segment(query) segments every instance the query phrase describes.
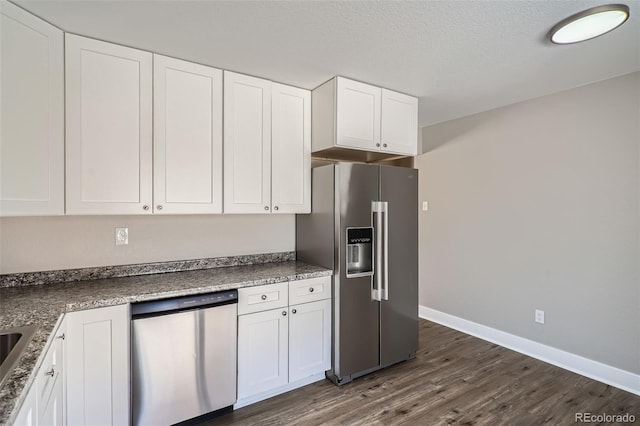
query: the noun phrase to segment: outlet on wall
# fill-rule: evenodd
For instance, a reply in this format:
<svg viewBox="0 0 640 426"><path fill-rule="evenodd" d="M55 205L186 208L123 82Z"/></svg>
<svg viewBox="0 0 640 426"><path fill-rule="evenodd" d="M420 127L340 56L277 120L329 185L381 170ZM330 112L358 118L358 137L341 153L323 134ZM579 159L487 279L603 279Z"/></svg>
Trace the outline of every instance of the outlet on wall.
<svg viewBox="0 0 640 426"><path fill-rule="evenodd" d="M127 245L128 243L128 228L115 228L115 244L118 245Z"/></svg>
<svg viewBox="0 0 640 426"><path fill-rule="evenodd" d="M535 322L539 323L544 324L545 321L544 316L544 312L545 311L536 309L535 312Z"/></svg>

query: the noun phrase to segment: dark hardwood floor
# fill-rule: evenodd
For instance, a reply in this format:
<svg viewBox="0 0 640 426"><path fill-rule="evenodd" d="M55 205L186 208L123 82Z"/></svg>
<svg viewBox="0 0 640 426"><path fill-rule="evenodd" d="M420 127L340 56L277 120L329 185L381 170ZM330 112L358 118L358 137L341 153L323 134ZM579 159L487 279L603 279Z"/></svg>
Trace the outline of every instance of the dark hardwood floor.
<svg viewBox="0 0 640 426"><path fill-rule="evenodd" d="M420 320L420 349L415 359L360 378L340 388L325 380L241 409L206 423L207 426L232 425L511 425L575 425L575 413L608 414L613 415L629 413L635 417L635 425L640 424L640 397L487 342L431 322Z"/></svg>

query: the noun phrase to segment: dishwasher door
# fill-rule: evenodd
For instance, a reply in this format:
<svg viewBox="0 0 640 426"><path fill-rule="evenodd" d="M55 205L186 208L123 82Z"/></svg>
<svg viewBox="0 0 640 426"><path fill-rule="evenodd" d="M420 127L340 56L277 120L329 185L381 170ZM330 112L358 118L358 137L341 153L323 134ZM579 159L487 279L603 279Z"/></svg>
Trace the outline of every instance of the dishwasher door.
<svg viewBox="0 0 640 426"><path fill-rule="evenodd" d="M218 306L171 313L132 320L133 357L132 361L133 393L133 425L166 425L176 423L233 405L236 401L237 303Z"/></svg>

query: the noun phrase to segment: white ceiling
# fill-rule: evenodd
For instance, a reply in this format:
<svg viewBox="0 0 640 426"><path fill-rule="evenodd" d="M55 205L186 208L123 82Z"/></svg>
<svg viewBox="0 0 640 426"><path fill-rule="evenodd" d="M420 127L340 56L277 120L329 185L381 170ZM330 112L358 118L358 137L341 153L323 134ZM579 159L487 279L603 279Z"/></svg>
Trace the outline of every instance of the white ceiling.
<svg viewBox="0 0 640 426"><path fill-rule="evenodd" d="M311 89L337 74L420 97L420 125L428 125L640 70L640 0L618 0L631 6L631 16L624 26L604 36L577 45L555 46L545 40L546 33L558 21L583 9L608 2L588 0L488 1L186 1L108 1L100 0L66 1L52 0L44 1L14 0L17 4L67 31Z"/></svg>

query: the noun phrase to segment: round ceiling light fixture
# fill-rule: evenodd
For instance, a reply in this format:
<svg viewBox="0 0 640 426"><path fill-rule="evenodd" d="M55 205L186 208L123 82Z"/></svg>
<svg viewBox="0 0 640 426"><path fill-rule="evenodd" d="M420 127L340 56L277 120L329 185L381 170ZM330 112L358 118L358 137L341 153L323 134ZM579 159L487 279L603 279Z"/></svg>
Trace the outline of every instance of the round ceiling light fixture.
<svg viewBox="0 0 640 426"><path fill-rule="evenodd" d="M622 4L610 4L591 8L573 15L563 20L554 26L550 32L550 40L556 44L568 44L580 42L594 38L609 32L623 24L629 18L629 6Z"/></svg>

